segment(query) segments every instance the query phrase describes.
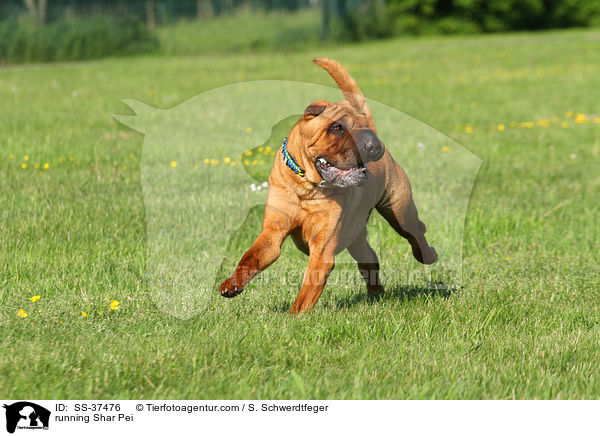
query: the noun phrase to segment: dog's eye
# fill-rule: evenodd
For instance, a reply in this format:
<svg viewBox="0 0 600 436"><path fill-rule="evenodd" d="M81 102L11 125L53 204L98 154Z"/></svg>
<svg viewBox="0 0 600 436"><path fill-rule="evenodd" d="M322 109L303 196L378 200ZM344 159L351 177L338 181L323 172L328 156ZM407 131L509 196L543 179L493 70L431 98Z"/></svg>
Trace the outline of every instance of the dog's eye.
<svg viewBox="0 0 600 436"><path fill-rule="evenodd" d="M329 126L329 131L332 133L336 134L340 134L344 132L344 128L341 124L337 123L334 123Z"/></svg>

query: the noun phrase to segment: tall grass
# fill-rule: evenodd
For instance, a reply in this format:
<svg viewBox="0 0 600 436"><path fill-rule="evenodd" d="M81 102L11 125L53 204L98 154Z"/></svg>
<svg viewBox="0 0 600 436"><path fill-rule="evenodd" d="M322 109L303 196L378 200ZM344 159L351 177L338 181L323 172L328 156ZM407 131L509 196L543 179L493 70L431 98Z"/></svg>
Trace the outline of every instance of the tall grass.
<svg viewBox="0 0 600 436"><path fill-rule="evenodd" d="M0 22L0 62L16 63L81 60L97 59L112 56L127 55L152 52L158 48L158 40L143 23L127 17L115 19L104 17L97 17L90 19L78 19L57 21L44 26L37 25L25 20L11 20Z"/></svg>
<svg viewBox="0 0 600 436"><path fill-rule="evenodd" d="M173 25L159 28L158 33L162 51L168 54L189 55L205 53L230 53L241 52L293 50L314 46L320 42L321 34L321 28L319 11L309 9L294 13L274 12L267 13L244 11L231 15L225 15L204 20L186 21L180 21Z"/></svg>

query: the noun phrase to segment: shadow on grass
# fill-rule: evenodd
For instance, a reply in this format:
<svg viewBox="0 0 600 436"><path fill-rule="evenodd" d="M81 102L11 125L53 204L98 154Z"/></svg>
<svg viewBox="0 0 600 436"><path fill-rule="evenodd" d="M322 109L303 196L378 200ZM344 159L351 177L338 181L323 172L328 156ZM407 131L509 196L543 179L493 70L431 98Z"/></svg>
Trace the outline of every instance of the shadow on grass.
<svg viewBox="0 0 600 436"><path fill-rule="evenodd" d="M366 303L370 305L376 304L380 301L391 300L398 300L405 302L423 297L428 298L436 298L447 299L453 294L453 289L438 289L414 286L406 286L398 285L387 289L383 295L379 296L369 296L365 289L353 294L338 299L327 305L337 310L349 309L354 306ZM283 300L276 303L272 306L272 311L280 313L288 313L294 300ZM318 310L319 303L313 310Z"/></svg>
<svg viewBox="0 0 600 436"><path fill-rule="evenodd" d="M366 291L338 299L334 304L335 309L347 309L359 304L375 304L379 301L390 300L399 300L403 302L409 301L420 297L448 299L452 293L452 289L437 289L414 286L407 286L397 285L385 290L385 294L378 296L369 296Z"/></svg>

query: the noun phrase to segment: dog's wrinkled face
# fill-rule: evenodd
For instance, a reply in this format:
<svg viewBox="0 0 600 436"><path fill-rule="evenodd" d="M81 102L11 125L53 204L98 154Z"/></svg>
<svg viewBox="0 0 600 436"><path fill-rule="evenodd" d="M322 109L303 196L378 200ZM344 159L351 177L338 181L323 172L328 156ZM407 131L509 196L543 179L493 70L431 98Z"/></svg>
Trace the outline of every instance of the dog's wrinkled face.
<svg viewBox="0 0 600 436"><path fill-rule="evenodd" d="M379 160L384 155L384 147L374 131L370 129L366 116L352 107L345 101L334 103L323 100L318 100L307 107L303 117L299 122L302 136L311 140L307 143L305 152L309 160L315 167L323 179L331 185L338 187L360 186L366 182L367 177L366 162Z"/></svg>

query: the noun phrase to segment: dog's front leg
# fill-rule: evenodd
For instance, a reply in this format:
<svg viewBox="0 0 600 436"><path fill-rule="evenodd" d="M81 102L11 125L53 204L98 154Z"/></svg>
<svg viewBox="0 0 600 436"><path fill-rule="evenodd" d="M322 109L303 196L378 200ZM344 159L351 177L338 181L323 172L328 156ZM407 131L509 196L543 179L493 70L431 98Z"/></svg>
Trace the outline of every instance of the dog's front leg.
<svg viewBox="0 0 600 436"><path fill-rule="evenodd" d="M230 278L224 281L221 285L219 289L222 296L229 298L239 295L247 284L259 273L276 261L280 254L281 249L281 245L289 232L271 228L264 228L262 232L248 251L243 256Z"/></svg>
<svg viewBox="0 0 600 436"><path fill-rule="evenodd" d="M309 264L306 270L301 290L290 310L291 313L296 314L310 311L314 306L318 300L323 290L330 272L333 270L335 262L335 255L333 251L320 252L316 250L311 250L309 257Z"/></svg>

